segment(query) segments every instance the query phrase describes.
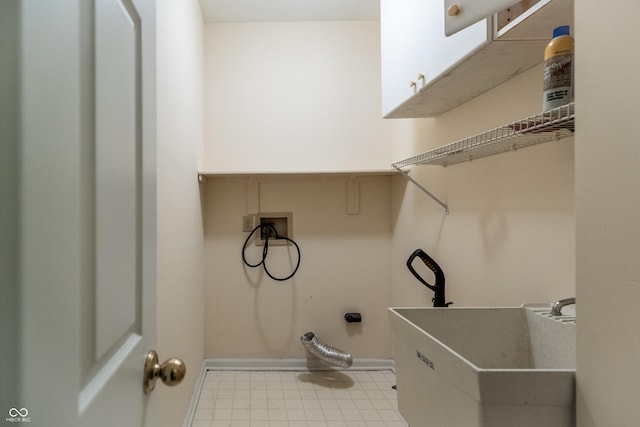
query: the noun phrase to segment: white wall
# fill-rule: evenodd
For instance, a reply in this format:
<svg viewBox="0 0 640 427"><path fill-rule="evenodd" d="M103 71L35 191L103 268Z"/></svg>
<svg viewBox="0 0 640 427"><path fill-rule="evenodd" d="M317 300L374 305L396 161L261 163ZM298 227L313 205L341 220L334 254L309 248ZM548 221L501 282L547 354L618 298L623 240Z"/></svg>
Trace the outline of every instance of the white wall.
<svg viewBox="0 0 640 427"><path fill-rule="evenodd" d="M286 282L276 282L267 277L260 268L250 269L241 260L242 246L248 234L241 231L242 218L247 212L246 177L209 178L205 187L206 213L206 356L212 358L304 358L306 354L298 338L311 330L325 343L349 351L354 358L390 358L390 339L386 310L390 295L390 176L363 176L358 178L360 185L360 215L347 215L346 208L348 176L262 176L258 178L260 189L260 207L262 212L293 212L293 237L301 249L301 263L297 274ZM266 264L273 274L281 277L289 274L298 259L294 248L271 247ZM248 261L257 263L263 247L256 248L251 241L246 252ZM343 317L345 312L362 312L362 324L347 324Z"/></svg>
<svg viewBox="0 0 640 427"><path fill-rule="evenodd" d="M187 374L182 384L175 387L158 386L154 392L158 401L158 427L174 427L182 424L202 364L204 349L204 303L203 229L198 182L196 178L198 156L201 152L203 121L203 25L198 0L176 2L165 0L157 3L157 113L158 167L158 227L157 348L161 361L171 357L180 357L186 362Z"/></svg>
<svg viewBox="0 0 640 427"><path fill-rule="evenodd" d="M573 136L562 140L446 167L434 166L417 166L412 168L411 176L449 205L450 214L446 216L443 209L401 176L393 179L393 248L392 252L393 290L392 305L430 305L433 294L412 277L403 263L415 248L424 248L444 269L448 301L454 301L455 306L512 306L527 302L547 302L574 295L575 231L573 170ZM525 73L437 118L416 120L393 121L394 161L538 113L541 109L542 69L535 67Z"/></svg>
<svg viewBox="0 0 640 427"><path fill-rule="evenodd" d="M578 326L578 421L580 426L631 425L638 420L635 402L640 381L634 367L640 351L633 327L640 281L637 259L640 232L636 219L640 197L633 183L639 180L635 159L640 158L631 113L638 104L637 58L628 54L638 42L623 49L608 49L610 41L602 32L626 35L627 44L640 39L631 14L602 15L601 5L580 3L576 6L578 134L574 191L573 138L444 169L437 167L414 168L412 175L449 203L452 214L444 216L440 208L401 177L392 178L391 213L391 261L390 272L393 305L429 305L430 294L407 273L404 261L413 248L423 247L442 265L447 276L448 297L459 305L513 305L528 301L549 301L578 293L581 321ZM337 316L343 307L323 317L311 302L310 290L320 290L328 282L300 283L279 288L263 279L257 286L252 271L244 275L239 259L240 217L246 210L243 182L239 179L206 184L207 218L207 357L300 355L293 320L306 319L305 327L322 326L317 332L348 345ZM207 109L207 144L202 170L310 170L329 169L322 151L303 145L313 133L308 122L300 129L295 120L287 121L287 134L280 134L283 122L277 116L294 117L296 110L270 110L293 105L302 110L310 104L323 105L321 94L305 95L322 81L313 73L286 74L283 91L265 91L263 81L279 81L278 72L293 69L280 64L274 69L266 69L266 62L249 62L233 67L234 79L223 79L228 94L221 96L207 86L207 96L223 101ZM537 68L436 119L393 121L394 160L539 111L541 70ZM325 181L314 184L291 181L266 183L262 188L274 201L267 209L286 210L286 200L307 200L309 190L320 184L320 200L330 201L336 194ZM214 35L223 27L207 28L207 44L252 43L265 53L264 58L278 58L245 28L233 37ZM321 232L308 241L303 230L304 247L317 247L313 253L317 259L330 258L343 241L336 236L326 239ZM239 308L259 334L229 320L237 314L228 308ZM294 153L295 162L274 160L272 147ZM384 151L376 142L371 163L387 167ZM297 102L282 102L281 94L300 93ZM315 128L334 151L333 138L326 138L327 129ZM208 64L206 82L219 71ZM303 220L309 227L320 218L314 214ZM318 159L307 163L296 148ZM330 167L352 169L356 163L345 165L333 162ZM342 275L328 270L327 276L337 282ZM295 45L297 38L284 35L281 39ZM294 191L295 197L282 199L284 191ZM617 77L606 78L614 63ZM271 160L267 169L259 160L266 156ZM365 238L351 252L369 245ZM335 288L321 298L326 304ZM620 113L619 105L627 106L629 113ZM358 145L368 138L351 138ZM378 349L368 349L373 354L385 354ZM627 11L635 5L625 0Z"/></svg>
<svg viewBox="0 0 640 427"><path fill-rule="evenodd" d="M206 61L205 73L206 107L205 133L206 141L202 170L219 172L322 171L388 169L390 156L389 136L390 126L380 116L380 66L379 23L372 21L354 22L212 23L206 24L205 37Z"/></svg>
<svg viewBox="0 0 640 427"><path fill-rule="evenodd" d="M245 234L241 230L241 217L247 214L246 176L209 178L205 187L207 287L206 306L206 357L298 358L306 356L298 337L311 330L329 344L347 350L356 358L390 357L390 344L386 313L390 292L390 176L360 177L362 211L360 215L346 214L346 188L348 176L323 175L260 175L260 212L293 211L294 236L302 251L302 264L296 277L281 284L243 266L240 254ZM273 23L207 23L205 31L205 150L201 170L221 172L294 172L388 170L391 162L390 123L380 117L380 66L379 23L373 22L277 22ZM290 252L286 258L282 248L273 248L269 259L277 275L286 275L296 255ZM346 325L342 315L349 311L360 311L365 319L361 325Z"/></svg>
<svg viewBox="0 0 640 427"><path fill-rule="evenodd" d="M640 341L638 337L638 302L640 298L640 225L638 221L640 210L640 144L635 122L640 106L640 58L636 53L640 43L640 29L637 24L637 13L603 14L602 3L577 1L576 6L577 120L576 173L577 251L577 297L579 313L577 359L577 389L578 423L581 427L638 425L640 414L637 402L640 394ZM637 10L637 4L629 0L615 3L621 11Z"/></svg>
<svg viewBox="0 0 640 427"><path fill-rule="evenodd" d="M261 184L261 211L293 211L312 260L327 259L327 266L307 276L306 266L292 285L279 286L262 277L260 282L242 266L239 253L242 242L241 216L247 213L246 177L213 178L206 184L207 306L206 357L297 357L304 354L296 339L309 327L334 345L342 345L360 357L386 357L391 353L385 307L392 305L431 305L432 294L412 277L404 264L414 249L425 248L443 267L447 280L447 297L458 306L518 305L524 302L548 302L575 294L575 231L573 170L573 137L564 140L451 167L415 167L411 175L449 203L449 215L401 176L375 178L387 184L367 191L386 192L388 207L389 228L370 228L362 218L333 217L322 232L310 232L325 220L327 206L344 203L344 178L321 176L314 185L304 184L310 177L292 176L271 177ZM224 63L225 76L245 73L250 61L244 64L231 53L250 52L256 64L273 57L279 66L299 51L292 39L292 28L307 28L312 35L320 26L299 23L289 27L276 24L226 24L206 25L206 124L205 169L246 171L281 170L321 170L358 169L351 150L362 151L357 141L342 141L336 148L331 140L316 141L316 115L289 121L288 103L278 104L278 78L251 87L258 109L245 100L235 105L235 88L239 87L240 99L246 91L242 84L248 77L221 85L218 57L232 58ZM391 162L541 111L542 69L537 67L438 118L417 120L383 120L379 139L391 155L369 162L387 170ZM347 335L341 316L360 288L359 273L374 269L376 299L357 308L375 320L377 345ZM296 123L309 135L306 159L286 151L296 139L282 139L266 125L258 111L271 120L273 129L287 132L287 124ZM318 99L317 110L342 109L345 116L356 116L369 98L354 96L350 103L339 105ZM368 238L347 233L351 228L342 221L350 221L378 240L379 248L372 251ZM350 165L337 167L322 157L323 151L333 156L342 151ZM310 301L312 295L324 301L320 311L331 310L329 315L320 316ZM310 192L318 200L327 200L314 211L308 208ZM260 36L280 46L280 53L262 46ZM377 81L375 121L379 118L379 85ZM274 152L286 153L287 163L274 158ZM292 85L281 91L285 100L292 95ZM347 62L357 69L360 58L355 56ZM357 263L345 266L341 264L352 257ZM370 41L379 52L379 38ZM330 189L336 179L342 190ZM374 258L351 255L359 253L369 253ZM242 106L252 113L237 114ZM225 86L229 93L217 98ZM214 154L225 161L215 164ZM228 322L236 316L244 321ZM367 64L377 70L380 64ZM342 135L358 129L354 126Z"/></svg>

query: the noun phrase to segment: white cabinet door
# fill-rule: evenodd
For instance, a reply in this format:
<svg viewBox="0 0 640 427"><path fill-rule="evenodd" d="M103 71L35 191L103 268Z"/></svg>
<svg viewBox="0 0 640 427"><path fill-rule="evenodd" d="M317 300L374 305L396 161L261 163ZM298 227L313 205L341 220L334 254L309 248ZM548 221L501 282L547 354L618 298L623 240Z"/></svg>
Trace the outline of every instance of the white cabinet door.
<svg viewBox="0 0 640 427"><path fill-rule="evenodd" d="M382 105L383 115L392 110L417 91L417 86L409 86L412 80L415 84L420 67L421 50L419 32L419 6L420 0L381 0L380 10L381 18L381 53Z"/></svg>
<svg viewBox="0 0 640 427"><path fill-rule="evenodd" d="M444 2L440 0L381 0L382 107L384 117L404 102L444 75L452 68L490 41L489 21L485 19L449 37L445 36ZM412 80L416 85L411 85Z"/></svg>
<svg viewBox="0 0 640 427"><path fill-rule="evenodd" d="M519 0L484 0L480 1L472 0L444 0L445 7L444 11L445 27L445 34L451 35L483 19L487 18L496 13L514 4L519 2Z"/></svg>

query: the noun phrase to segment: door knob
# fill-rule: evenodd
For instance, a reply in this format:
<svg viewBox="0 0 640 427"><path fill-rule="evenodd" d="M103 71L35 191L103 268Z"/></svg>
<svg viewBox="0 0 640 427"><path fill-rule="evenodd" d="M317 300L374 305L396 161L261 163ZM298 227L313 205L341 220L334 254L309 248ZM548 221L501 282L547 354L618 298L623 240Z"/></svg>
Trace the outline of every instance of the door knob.
<svg viewBox="0 0 640 427"><path fill-rule="evenodd" d="M153 350L150 350L145 359L143 384L145 396L149 394L154 390L156 381L159 377L165 385L172 386L179 384L186 374L186 367L183 361L178 358L173 358L167 359L164 363L160 364L157 352Z"/></svg>

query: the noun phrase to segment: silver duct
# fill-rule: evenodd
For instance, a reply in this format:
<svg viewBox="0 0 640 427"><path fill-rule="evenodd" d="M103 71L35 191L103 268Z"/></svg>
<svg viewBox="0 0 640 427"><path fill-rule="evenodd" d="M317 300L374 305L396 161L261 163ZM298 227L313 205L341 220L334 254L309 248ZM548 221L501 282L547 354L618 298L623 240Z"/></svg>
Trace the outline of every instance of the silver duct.
<svg viewBox="0 0 640 427"><path fill-rule="evenodd" d="M325 363L343 368L348 368L353 364L352 356L344 351L325 344L316 338L314 332L308 332L300 337L300 339L303 345L308 352Z"/></svg>

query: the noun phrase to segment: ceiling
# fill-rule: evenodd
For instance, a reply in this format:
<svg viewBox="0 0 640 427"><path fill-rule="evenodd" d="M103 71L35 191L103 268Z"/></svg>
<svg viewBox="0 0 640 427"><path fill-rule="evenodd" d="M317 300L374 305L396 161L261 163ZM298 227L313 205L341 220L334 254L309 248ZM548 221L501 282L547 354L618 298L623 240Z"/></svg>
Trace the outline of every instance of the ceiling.
<svg viewBox="0 0 640 427"><path fill-rule="evenodd" d="M254 22L277 21L330 21L379 20L379 0L200 0L203 15L206 22Z"/></svg>

